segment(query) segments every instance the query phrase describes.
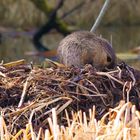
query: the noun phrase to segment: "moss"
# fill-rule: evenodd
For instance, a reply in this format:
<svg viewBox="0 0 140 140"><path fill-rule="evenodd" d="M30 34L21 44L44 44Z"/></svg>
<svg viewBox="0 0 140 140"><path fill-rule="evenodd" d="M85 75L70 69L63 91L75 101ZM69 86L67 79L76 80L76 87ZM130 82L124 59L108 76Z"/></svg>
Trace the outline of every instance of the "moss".
<svg viewBox="0 0 140 140"><path fill-rule="evenodd" d="M37 8L41 11L47 16L52 12L53 8L49 6L46 0L31 0Z"/></svg>

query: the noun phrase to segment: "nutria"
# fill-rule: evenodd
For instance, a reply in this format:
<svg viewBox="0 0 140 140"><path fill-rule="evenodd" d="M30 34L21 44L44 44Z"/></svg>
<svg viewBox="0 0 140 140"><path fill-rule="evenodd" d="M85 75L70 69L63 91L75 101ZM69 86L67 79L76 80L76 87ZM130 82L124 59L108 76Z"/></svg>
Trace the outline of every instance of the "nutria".
<svg viewBox="0 0 140 140"><path fill-rule="evenodd" d="M94 33L87 31L77 31L65 37L60 43L58 47L57 53L59 58L60 62L67 66L80 66L80 67L86 64L90 64L94 66L99 69L104 69L105 67L109 68L113 68L115 66L116 58L115 53L110 43L104 39L95 35Z"/></svg>

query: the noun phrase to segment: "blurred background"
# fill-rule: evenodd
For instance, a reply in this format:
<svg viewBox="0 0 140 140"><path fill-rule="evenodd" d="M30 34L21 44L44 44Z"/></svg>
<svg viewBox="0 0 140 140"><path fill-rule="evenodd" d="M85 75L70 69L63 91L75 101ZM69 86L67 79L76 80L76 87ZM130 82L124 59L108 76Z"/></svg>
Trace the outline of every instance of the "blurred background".
<svg viewBox="0 0 140 140"><path fill-rule="evenodd" d="M104 3L104 0L65 0L57 7L60 1L61 0L0 0L0 60L4 60L4 62L7 62L25 58L29 61L41 62L42 58L38 56L25 55L29 52L39 51L35 44L40 43L44 46L52 50L57 48L58 44L63 37L69 33L76 30L90 30L96 19ZM111 0L108 8L99 26L96 31L96 34L101 35L105 38L112 41L113 48L115 49L116 53L127 54L131 53L134 48L140 46L140 0L120 0L122 1L115 0ZM48 29L43 34L40 30L50 22L52 18L52 14L55 14L55 19L58 24L51 27L47 26ZM136 68L140 69L140 61L134 57L135 58L131 60L127 59L125 61ZM39 30L41 34L36 43L33 43L33 37L39 32ZM139 49L135 52L139 55Z"/></svg>

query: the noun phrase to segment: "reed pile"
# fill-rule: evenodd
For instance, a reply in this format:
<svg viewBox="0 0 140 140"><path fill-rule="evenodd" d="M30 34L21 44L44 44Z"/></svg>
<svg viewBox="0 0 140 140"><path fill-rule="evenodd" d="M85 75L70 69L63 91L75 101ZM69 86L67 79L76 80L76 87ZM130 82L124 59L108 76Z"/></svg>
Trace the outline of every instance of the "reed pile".
<svg viewBox="0 0 140 140"><path fill-rule="evenodd" d="M68 139L80 139L79 136L85 139L89 137L89 139L96 138L103 138L109 139L110 135L113 140L117 136L123 138L126 134L133 135L135 138L139 136L139 123L140 115L138 111L140 108L139 100L140 82L140 72L123 63L118 65L114 70L106 70L103 72L98 71L89 64L82 68L72 67L69 68L56 66L56 67L43 68L24 63L17 63L1 64L0 69L0 105L1 117L0 121L1 125L0 133L1 137L7 139L21 137L28 139L32 138L36 139L42 138L55 139L59 138ZM121 100L124 100L127 104L120 102ZM110 108L115 108L111 110ZM81 110L81 112L77 111Z"/></svg>

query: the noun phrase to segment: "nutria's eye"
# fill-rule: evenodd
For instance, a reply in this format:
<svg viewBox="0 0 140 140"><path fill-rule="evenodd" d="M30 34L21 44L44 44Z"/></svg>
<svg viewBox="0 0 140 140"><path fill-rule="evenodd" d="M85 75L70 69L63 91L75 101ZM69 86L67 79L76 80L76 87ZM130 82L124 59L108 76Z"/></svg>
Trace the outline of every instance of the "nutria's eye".
<svg viewBox="0 0 140 140"><path fill-rule="evenodd" d="M107 56L107 62L111 62L112 60L110 56Z"/></svg>

